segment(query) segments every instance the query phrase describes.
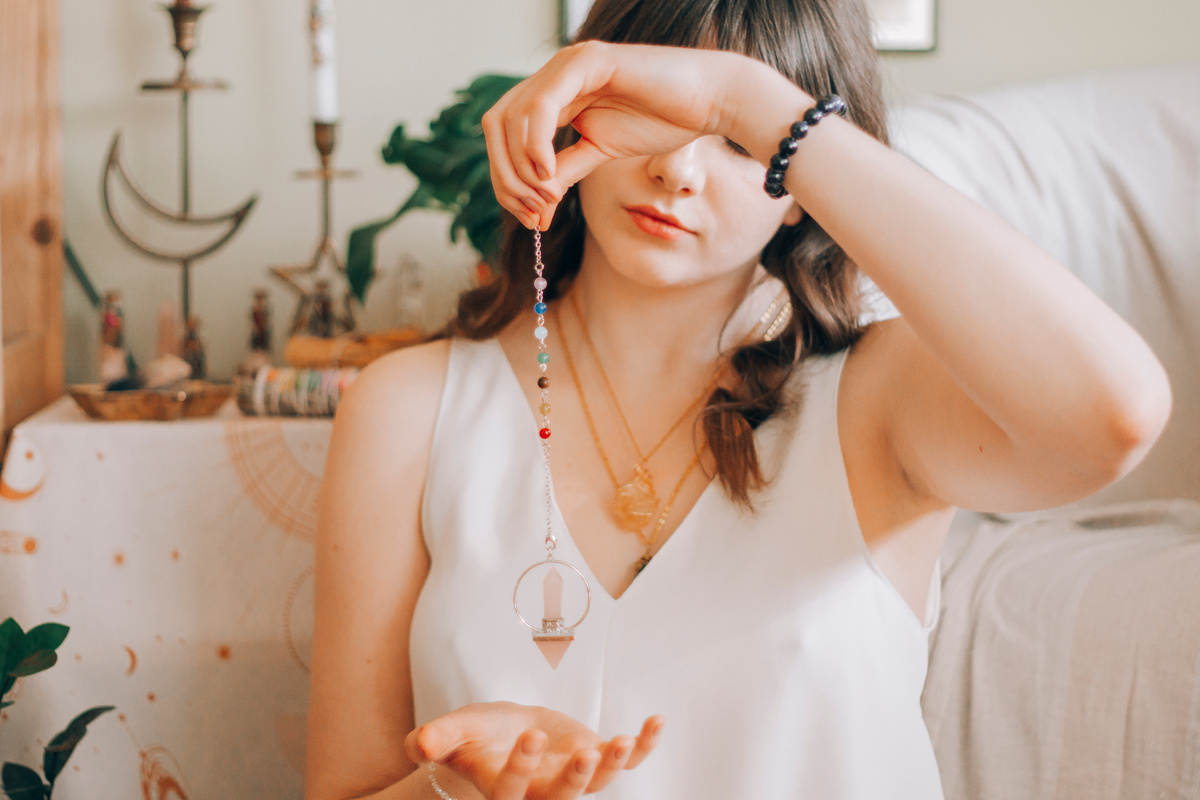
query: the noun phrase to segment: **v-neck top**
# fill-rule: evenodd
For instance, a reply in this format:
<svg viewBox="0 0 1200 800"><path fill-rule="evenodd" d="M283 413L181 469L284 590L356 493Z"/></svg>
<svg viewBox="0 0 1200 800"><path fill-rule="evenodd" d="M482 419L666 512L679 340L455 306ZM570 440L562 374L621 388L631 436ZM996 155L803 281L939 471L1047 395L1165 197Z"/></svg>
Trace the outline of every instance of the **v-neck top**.
<svg viewBox="0 0 1200 800"><path fill-rule="evenodd" d="M647 715L663 714L667 723L655 752L596 796L609 800L788 800L939 800L943 792L920 705L928 658L928 637L940 603L935 574L925 620L919 619L875 564L858 528L837 436L837 389L846 353L809 359L797 369L790 388L801 400L798 412L776 414L756 431L755 438L769 486L756 495L753 514L732 503L715 483L709 486L650 563L617 600L600 586L571 537L546 481L537 421L498 340L451 342L446 383L434 435L420 519L431 566L413 616L410 645L415 718L418 725L469 703L501 700L557 708L607 737L636 733ZM551 668L514 612L514 586L524 570L544 559L547 507L558 542L554 557L575 567L591 586L589 611L557 669ZM526 620L540 624L545 566L529 571L515 600ZM582 612L587 598L579 575L560 565L567 625Z"/></svg>

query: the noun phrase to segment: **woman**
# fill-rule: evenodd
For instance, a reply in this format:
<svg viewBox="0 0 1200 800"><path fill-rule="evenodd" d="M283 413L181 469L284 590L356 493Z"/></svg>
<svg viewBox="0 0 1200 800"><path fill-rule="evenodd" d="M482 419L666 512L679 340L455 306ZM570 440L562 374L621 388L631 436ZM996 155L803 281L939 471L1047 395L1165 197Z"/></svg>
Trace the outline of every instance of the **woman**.
<svg viewBox="0 0 1200 800"><path fill-rule="evenodd" d="M360 377L339 409L322 495L307 776L307 798L569 798L601 790L617 798L927 798L942 794L919 707L928 632L936 616L937 559L954 507L1011 512L1059 505L1090 494L1128 471L1152 444L1168 417L1171 396L1163 370L1140 338L1061 266L1014 230L889 150L866 14L857 0L600 0L573 45L504 97L484 118L494 188L513 218L497 282L465 294L446 338L381 359ZM592 585L592 610L557 670L543 662L507 602L518 574L538 557L547 524L559 540L555 557L573 563ZM537 359L533 227L543 231L548 369ZM859 268L892 299L903 318L860 325ZM554 433L550 475L544 475L537 428ZM792 126L823 100L824 113L801 132ZM538 380L552 375L552 425ZM418 762L437 763L432 782Z"/></svg>

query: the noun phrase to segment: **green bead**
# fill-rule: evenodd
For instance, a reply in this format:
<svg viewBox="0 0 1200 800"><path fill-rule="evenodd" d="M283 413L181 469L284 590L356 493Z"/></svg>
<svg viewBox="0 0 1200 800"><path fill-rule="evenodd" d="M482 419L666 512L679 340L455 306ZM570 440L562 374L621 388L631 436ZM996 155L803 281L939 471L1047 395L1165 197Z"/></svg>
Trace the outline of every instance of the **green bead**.
<svg viewBox="0 0 1200 800"><path fill-rule="evenodd" d="M544 352L538 352L537 359L538 363L543 364L547 364L549 361L549 357L548 353Z"/></svg>

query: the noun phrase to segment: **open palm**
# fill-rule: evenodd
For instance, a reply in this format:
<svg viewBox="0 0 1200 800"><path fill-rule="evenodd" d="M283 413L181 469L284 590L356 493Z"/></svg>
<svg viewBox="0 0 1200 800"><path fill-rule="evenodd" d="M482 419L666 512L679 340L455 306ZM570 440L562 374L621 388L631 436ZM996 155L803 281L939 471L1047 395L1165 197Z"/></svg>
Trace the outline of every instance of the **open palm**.
<svg viewBox="0 0 1200 800"><path fill-rule="evenodd" d="M471 704L425 724L410 734L405 745L413 762L438 761L472 782L488 800L566 800L597 791L608 785L622 769L633 769L653 750L662 727L661 716L647 719L638 737L619 736L606 741L586 726L567 715L546 708L504 703Z"/></svg>

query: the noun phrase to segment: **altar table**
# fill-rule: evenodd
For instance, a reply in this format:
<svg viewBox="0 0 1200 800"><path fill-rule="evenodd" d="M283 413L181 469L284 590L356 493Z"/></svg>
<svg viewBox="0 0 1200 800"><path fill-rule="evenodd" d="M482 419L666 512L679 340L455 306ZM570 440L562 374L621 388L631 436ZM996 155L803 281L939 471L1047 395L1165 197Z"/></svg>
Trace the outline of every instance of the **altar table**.
<svg viewBox="0 0 1200 800"><path fill-rule="evenodd" d="M247 418L227 403L214 418L171 422L100 422L89 420L70 398L63 398L15 428L0 479L0 619L13 615L26 630L42 622L62 622L71 628L53 669L18 681L14 705L0 713L0 760L21 762L40 771L42 746L78 713L97 704L117 707L95 721L55 787L54 800L295 800L301 797L308 663L311 637L313 544L317 495L332 426L331 420Z"/></svg>

